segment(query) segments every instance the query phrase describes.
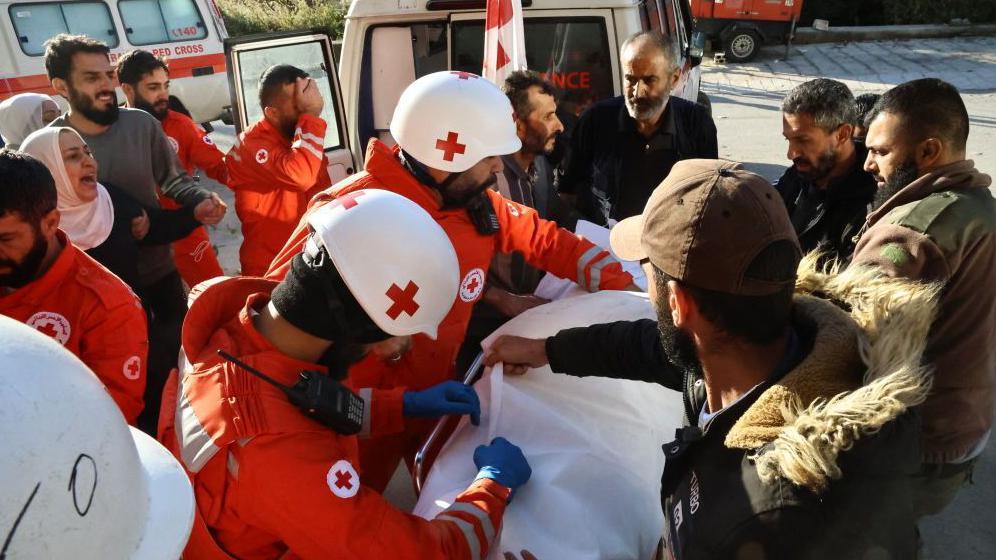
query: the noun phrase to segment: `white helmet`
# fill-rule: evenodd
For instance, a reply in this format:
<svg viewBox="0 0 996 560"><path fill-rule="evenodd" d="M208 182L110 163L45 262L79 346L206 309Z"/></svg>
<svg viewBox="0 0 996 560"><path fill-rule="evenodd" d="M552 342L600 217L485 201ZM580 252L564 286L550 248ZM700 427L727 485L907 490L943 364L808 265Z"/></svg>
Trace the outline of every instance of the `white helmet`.
<svg viewBox="0 0 996 560"><path fill-rule="evenodd" d="M371 189L357 191L338 197L312 214L308 222L315 231L314 240L326 248L336 269L357 302L381 330L395 336L425 333L435 340L438 325L449 312L457 296L459 280L459 265L455 251L446 233L423 208L403 196L385 190Z"/></svg>
<svg viewBox="0 0 996 560"><path fill-rule="evenodd" d="M426 75L409 85L401 95L390 123L390 130L397 143L407 152L424 165L447 172L464 172L486 157L510 154L521 149L521 142L516 133L512 106L506 95L488 80L466 72L444 71Z"/></svg>
<svg viewBox="0 0 996 560"><path fill-rule="evenodd" d="M117 406L96 376L79 360L52 339L12 319L0 316L0 433L3 450L0 454L0 533L4 534L3 556L8 559L81 558L176 560L181 554L193 522L194 500L189 478L171 454L155 440L127 424Z"/></svg>

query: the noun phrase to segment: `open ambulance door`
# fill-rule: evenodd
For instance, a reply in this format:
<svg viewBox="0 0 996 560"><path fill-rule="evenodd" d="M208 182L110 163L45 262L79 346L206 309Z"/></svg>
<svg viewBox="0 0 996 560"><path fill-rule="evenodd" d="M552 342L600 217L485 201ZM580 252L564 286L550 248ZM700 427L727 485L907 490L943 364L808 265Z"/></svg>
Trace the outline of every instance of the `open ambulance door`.
<svg viewBox="0 0 996 560"><path fill-rule="evenodd" d="M341 91L332 50L332 39L321 31L294 31L290 32L245 36L225 39L224 45L236 132L240 133L251 124L262 119L262 111L258 101L258 81L263 72L274 64L290 64L304 70L315 80L321 91L325 102L321 116L328 124L324 142L324 149L329 161L329 174L334 184L354 172L356 167L351 150Z"/></svg>

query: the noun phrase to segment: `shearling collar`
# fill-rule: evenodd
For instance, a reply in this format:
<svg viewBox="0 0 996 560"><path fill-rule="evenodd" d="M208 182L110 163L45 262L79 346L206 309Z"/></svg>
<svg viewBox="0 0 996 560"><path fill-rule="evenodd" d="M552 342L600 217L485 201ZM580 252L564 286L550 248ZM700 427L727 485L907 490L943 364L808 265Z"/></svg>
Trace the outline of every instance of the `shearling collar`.
<svg viewBox="0 0 996 560"><path fill-rule="evenodd" d="M732 427L725 440L726 447L756 451L754 458L760 477L768 483L781 478L818 493L841 474L837 462L837 455L925 399L933 377L920 361L935 313L940 286L887 277L871 267L851 267L842 272L817 270L818 254L812 253L801 262L796 288L795 320L811 324L816 332L813 348L807 357L775 384L765 390Z"/></svg>

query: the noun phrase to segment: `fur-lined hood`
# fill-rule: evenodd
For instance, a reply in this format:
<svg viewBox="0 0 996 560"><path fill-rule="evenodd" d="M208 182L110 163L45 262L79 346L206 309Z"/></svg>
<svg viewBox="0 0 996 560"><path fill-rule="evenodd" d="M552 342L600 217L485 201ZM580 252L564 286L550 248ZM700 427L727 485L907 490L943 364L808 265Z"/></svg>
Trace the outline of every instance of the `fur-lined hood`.
<svg viewBox="0 0 996 560"><path fill-rule="evenodd" d="M767 389L733 426L724 442L729 449L759 450L753 457L761 479L770 483L779 477L818 493L841 474L837 461L839 453L850 448L857 440L874 433L909 409L923 402L931 386L931 374L920 361L935 314L940 286L886 277L875 268L851 267L843 271L817 269L818 255L811 253L801 262L796 285L795 312L798 320L815 326L816 335L813 347L803 361L775 384Z"/></svg>

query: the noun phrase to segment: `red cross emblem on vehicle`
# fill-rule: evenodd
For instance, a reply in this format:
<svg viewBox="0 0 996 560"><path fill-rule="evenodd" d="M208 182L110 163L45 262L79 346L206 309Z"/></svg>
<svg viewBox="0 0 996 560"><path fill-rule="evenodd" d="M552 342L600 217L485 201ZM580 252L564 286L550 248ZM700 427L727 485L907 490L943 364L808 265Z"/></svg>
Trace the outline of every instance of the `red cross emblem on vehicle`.
<svg viewBox="0 0 996 560"><path fill-rule="evenodd" d="M364 195L365 193L361 191L356 191L340 197L333 199L329 206L333 208L340 206L347 210L357 206L358 204L357 198Z"/></svg>
<svg viewBox="0 0 996 560"><path fill-rule="evenodd" d="M443 153L443 160L452 162L455 154L465 154L466 145L458 142L458 138L459 134L455 132L449 131L446 139L437 139L435 146L437 150L441 150Z"/></svg>
<svg viewBox="0 0 996 560"><path fill-rule="evenodd" d="M478 79L481 77L477 75L472 73L462 71L451 71L450 74L458 76L460 80Z"/></svg>
<svg viewBox="0 0 996 560"><path fill-rule="evenodd" d="M407 285L403 290L396 284L392 284L385 294L394 302L386 313L391 320L396 320L402 313L406 313L412 318L421 306L414 299L419 289L418 285L410 280Z"/></svg>

